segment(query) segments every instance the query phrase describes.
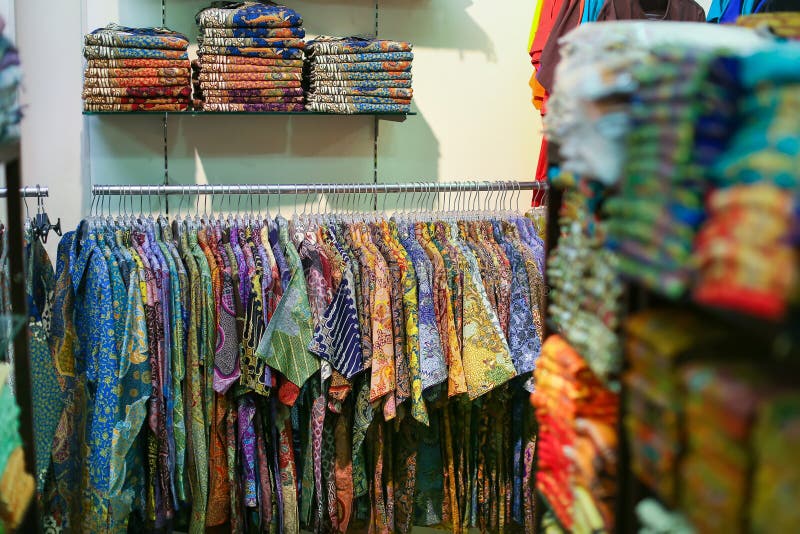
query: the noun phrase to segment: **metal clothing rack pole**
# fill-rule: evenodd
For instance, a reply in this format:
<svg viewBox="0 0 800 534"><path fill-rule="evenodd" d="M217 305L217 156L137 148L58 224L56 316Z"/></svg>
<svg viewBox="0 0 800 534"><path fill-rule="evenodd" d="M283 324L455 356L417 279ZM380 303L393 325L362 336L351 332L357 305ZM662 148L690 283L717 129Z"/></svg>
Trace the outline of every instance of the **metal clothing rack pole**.
<svg viewBox="0 0 800 534"><path fill-rule="evenodd" d="M19 190L19 196L29 198L42 198L49 197L49 188L44 186L29 186L27 187L21 187ZM0 188L0 198L6 198L8 194L8 188Z"/></svg>
<svg viewBox="0 0 800 534"><path fill-rule="evenodd" d="M433 192L450 193L469 191L474 192L536 190L548 190L547 182L530 181L510 182L427 182L405 183L353 183L345 184L335 183L313 184L239 184L225 185L221 184L203 185L92 185L92 194L96 196L121 196L200 195L264 194L270 195L315 194L348 194Z"/></svg>

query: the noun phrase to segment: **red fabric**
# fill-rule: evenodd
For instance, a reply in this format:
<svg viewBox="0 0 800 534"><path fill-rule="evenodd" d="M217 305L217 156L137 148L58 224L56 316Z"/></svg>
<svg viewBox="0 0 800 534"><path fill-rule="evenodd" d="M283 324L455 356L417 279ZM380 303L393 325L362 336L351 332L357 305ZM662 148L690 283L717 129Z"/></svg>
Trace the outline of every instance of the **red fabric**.
<svg viewBox="0 0 800 534"><path fill-rule="evenodd" d="M548 148L548 140L543 136L540 150L535 179L538 181L543 182L547 180L548 164L548 158L547 154ZM537 195L533 194L532 202L532 206L536 207L544 204L544 198L537 198Z"/></svg>
<svg viewBox="0 0 800 534"><path fill-rule="evenodd" d="M541 56L545 45L556 22L557 16L566 0L545 0L546 2L542 9L539 22L530 51L531 61L532 65L538 70L541 60Z"/></svg>

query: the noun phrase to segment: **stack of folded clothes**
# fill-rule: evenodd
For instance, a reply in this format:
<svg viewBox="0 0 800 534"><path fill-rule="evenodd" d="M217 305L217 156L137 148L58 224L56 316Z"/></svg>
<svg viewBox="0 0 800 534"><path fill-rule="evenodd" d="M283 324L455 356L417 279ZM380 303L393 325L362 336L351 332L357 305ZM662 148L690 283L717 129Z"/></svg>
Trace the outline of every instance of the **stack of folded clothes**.
<svg viewBox="0 0 800 534"><path fill-rule="evenodd" d="M757 457L757 466L754 474L751 524L753 532L800 532L800 509L797 505L797 496L800 492L800 395L796 392L788 392L777 395L760 412L754 434L753 441Z"/></svg>
<svg viewBox="0 0 800 534"><path fill-rule="evenodd" d="M352 37L345 38L321 37L307 43L307 109L313 111L348 114L384 112L389 113L409 113L413 94L411 69L413 60L412 45L407 42L367 39Z"/></svg>
<svg viewBox="0 0 800 534"><path fill-rule="evenodd" d="M775 386L764 381L753 366L690 365L682 372L685 391L685 410L686 452L681 465L681 506L698 533L745 532L751 504L751 474L755 467L752 447L753 429L758 413L769 399L768 390ZM767 527L767 531L780 531Z"/></svg>
<svg viewBox="0 0 800 534"><path fill-rule="evenodd" d="M695 298L703 303L750 313L770 319L780 319L785 315L789 294L797 282L797 259L790 238L794 221L794 194L800 187L800 133L796 117L800 107L800 47L795 43L779 43L768 49L732 59L722 59L737 75L728 85L742 91L739 103L739 122L728 147L712 168L712 177L720 188L709 199L710 218L699 233L695 243L696 262L700 267L700 277L694 293Z"/></svg>
<svg viewBox="0 0 800 534"><path fill-rule="evenodd" d="M539 428L536 486L564 528L577 531L613 531L613 515L616 486L615 480L617 436L618 396L605 388L578 353L561 336L555 335L546 339L535 371L536 389L531 398Z"/></svg>
<svg viewBox="0 0 800 534"><path fill-rule="evenodd" d="M607 245L620 254L620 272L671 298L679 298L689 288L693 271L691 260L694 235L705 215L703 199L709 189L706 168L722 151L727 133L733 130L736 108L730 85L713 82L710 71L714 54L687 49L667 48L654 51L651 60L634 67L632 73L639 85L630 109L631 126L627 135L626 161L619 194L608 202L605 209L609 216ZM715 74L721 79L729 73L723 71Z"/></svg>
<svg viewBox="0 0 800 534"><path fill-rule="evenodd" d="M19 58L16 48L6 37L0 35L0 140L2 142L19 137L19 123L21 119L21 112L17 96L21 73ZM0 17L0 33L1 35L5 25L4 20Z"/></svg>
<svg viewBox="0 0 800 534"><path fill-rule="evenodd" d="M188 108L191 96L190 71L187 49L189 42L185 36L164 28L129 28L112 24L105 28L97 29L85 37L84 55L87 60L83 90L84 107L86 111L181 111Z"/></svg>
<svg viewBox="0 0 800 534"><path fill-rule="evenodd" d="M631 449L631 467L638 479L656 493L662 501L674 507L678 499L677 465L682 449L680 432L682 412L682 399L678 373L681 360L697 352L704 354L704 347L725 335L723 329L713 327L706 321L692 313L677 313L672 309L652 309L632 315L625 323L625 355L630 368L624 379L627 391L626 400L627 409L624 423Z"/></svg>
<svg viewBox="0 0 800 534"><path fill-rule="evenodd" d="M287 7L270 3L248 2L218 2L202 11L195 17L200 29L198 60L194 65L195 83L195 105L209 111L260 112L300 111L304 110L302 89L304 37L303 20L297 12Z"/></svg>
<svg viewBox="0 0 800 534"><path fill-rule="evenodd" d="M694 291L696 301L709 305L738 311L774 320L781 319L786 312L788 298L797 280L796 253L791 243L787 242L793 222L793 193L767 183L752 185L741 185L715 191L709 199L709 219L698 234L695 244L695 255L700 268L698 282Z"/></svg>

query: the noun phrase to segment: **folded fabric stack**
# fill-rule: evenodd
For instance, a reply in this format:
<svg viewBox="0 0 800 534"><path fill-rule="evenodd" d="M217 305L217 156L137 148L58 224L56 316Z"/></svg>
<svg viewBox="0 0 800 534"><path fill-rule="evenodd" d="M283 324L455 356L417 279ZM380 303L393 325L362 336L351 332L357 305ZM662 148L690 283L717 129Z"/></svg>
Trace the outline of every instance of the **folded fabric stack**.
<svg viewBox="0 0 800 534"><path fill-rule="evenodd" d="M616 424L618 413L618 397L603 386L581 357L562 337L557 335L549 337L542 348L542 353L534 373L537 388L531 397L539 426L538 459L536 478L537 489L544 495L551 509L565 528L589 532L599 530L613 531L613 514L616 491L615 479L616 463Z"/></svg>
<svg viewBox="0 0 800 534"><path fill-rule="evenodd" d="M791 243L786 240L791 231L794 199L789 191L765 183L754 185L741 185L715 191L709 199L709 219L699 233L695 242L697 260L700 266L699 279L694 291L694 299L705 304L743 312L769 319L779 319L785 316L789 295L797 280L796 255Z"/></svg>
<svg viewBox="0 0 800 534"><path fill-rule="evenodd" d="M165 28L129 28L112 24L104 28L97 29L85 37L84 55L87 60L83 91L84 111L181 111L188 109L191 94L190 77L190 66L187 52L188 40L185 36Z"/></svg>
<svg viewBox="0 0 800 534"><path fill-rule="evenodd" d="M681 507L699 533L744 532L749 510L750 474L754 466L754 458L751 452L752 429L759 407L767 398L766 388L753 368L691 365L682 372L685 391L686 454L681 465ZM775 531L771 526L766 531Z"/></svg>
<svg viewBox="0 0 800 534"><path fill-rule="evenodd" d="M790 39L800 39L800 13L789 11L783 11L781 12L759 13L739 17L736 22L737 25L752 28L765 28L774 34L780 37Z"/></svg>
<svg viewBox="0 0 800 534"><path fill-rule="evenodd" d="M12 389L8 384L11 369L9 363L0 363L0 531L12 531L18 527L31 501L34 490L34 478L25 471L25 462L21 439L19 435L19 408L16 403Z"/></svg>
<svg viewBox="0 0 800 534"><path fill-rule="evenodd" d="M194 84L196 105L207 111L260 112L276 112L299 111L304 110L302 90L304 38L303 20L297 12L285 6L270 3L248 2L215 2L213 6L200 11L195 18L200 28L198 60L194 65Z"/></svg>
<svg viewBox="0 0 800 534"><path fill-rule="evenodd" d="M754 444L757 457L756 461L757 465L754 477L751 523L753 532L800 532L800 509L797 505L797 497L800 493L800 396L796 392L779 395L766 405L759 415L759 420L754 431Z"/></svg>
<svg viewBox="0 0 800 534"><path fill-rule="evenodd" d="M711 217L695 242L697 261L701 268L695 298L704 303L751 313L771 319L781 318L785 313L790 291L796 284L798 263L789 238L794 219L793 196L800 186L800 130L797 125L797 115L800 111L800 49L795 43L782 43L765 50L724 62L737 74L729 86L741 88L738 127L727 150L717 161L712 170L713 178L721 188L710 199L709 208Z"/></svg>
<svg viewBox="0 0 800 534"><path fill-rule="evenodd" d="M631 126L626 139L626 159L619 194L604 206L609 216L607 246L620 254L620 272L671 298L681 297L691 283L692 267L692 246L695 233L705 214L703 199L709 188L705 169L722 151L736 116L735 98L731 97L732 87L721 82L715 83L712 77L731 78L723 64L714 63L721 71L711 73L713 54L682 48L654 50L651 60L634 67L632 74L639 86L630 108Z"/></svg>
<svg viewBox="0 0 800 534"><path fill-rule="evenodd" d="M307 110L346 114L384 112L409 113L413 94L411 69L413 60L412 45L407 42L367 39L352 37L345 38L321 37L308 42L307 77Z"/></svg>
<svg viewBox="0 0 800 534"><path fill-rule="evenodd" d="M690 313L677 313L671 309L659 310L655 309L633 315L625 322L625 355L630 368L624 379L627 390L626 400L627 408L624 423L631 448L631 467L636 476L670 506L675 506L678 500L677 461L681 451L680 420L682 413L678 373L680 360L693 352L724 335L724 330L710 326L708 322Z"/></svg>
<svg viewBox="0 0 800 534"><path fill-rule="evenodd" d="M21 112L18 100L18 88L21 77L19 57L16 49L6 37L0 36L0 143L12 139L19 138L19 123L21 119ZM1 35L5 25L4 20L0 17L0 33Z"/></svg>

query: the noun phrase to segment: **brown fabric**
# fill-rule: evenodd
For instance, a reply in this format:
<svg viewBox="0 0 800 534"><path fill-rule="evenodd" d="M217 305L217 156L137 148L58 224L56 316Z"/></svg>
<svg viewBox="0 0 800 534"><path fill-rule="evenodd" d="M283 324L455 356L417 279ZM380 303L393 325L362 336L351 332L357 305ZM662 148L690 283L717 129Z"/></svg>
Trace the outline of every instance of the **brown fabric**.
<svg viewBox="0 0 800 534"><path fill-rule="evenodd" d="M629 20L652 20L646 14L639 0L606 0L598 16L598 21ZM692 22L706 22L706 15L702 7L693 0L667 0L666 12L660 20Z"/></svg>
<svg viewBox="0 0 800 534"><path fill-rule="evenodd" d="M556 66L560 60L560 46L558 42L561 37L579 25L582 15L583 0L568 0L563 3L561 9L556 18L556 21L541 54L541 61L539 69L536 76L537 81L541 84L548 93L552 92Z"/></svg>

